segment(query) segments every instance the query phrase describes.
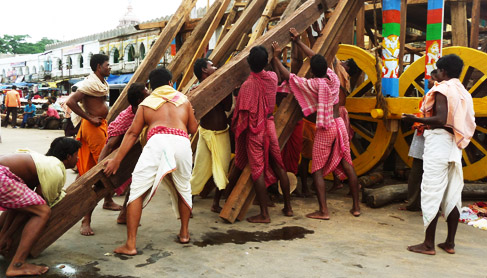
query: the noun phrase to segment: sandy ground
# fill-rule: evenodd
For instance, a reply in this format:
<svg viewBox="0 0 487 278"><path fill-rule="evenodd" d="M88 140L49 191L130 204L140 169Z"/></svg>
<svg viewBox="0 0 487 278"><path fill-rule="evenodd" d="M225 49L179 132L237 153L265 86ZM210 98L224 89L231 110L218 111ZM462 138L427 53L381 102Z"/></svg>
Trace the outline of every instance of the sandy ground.
<svg viewBox="0 0 487 278"><path fill-rule="evenodd" d="M412 253L406 250L407 245L420 243L423 238L423 224L420 212L408 212L397 210L402 204L396 204L377 209L362 206L362 216L358 218L351 216L348 211L351 207L351 199L345 195L348 189L343 189L327 196L332 218L328 221L309 220L303 215L317 209L316 198L293 198L295 217L283 217L280 212L282 204L270 209L272 224L251 224L247 222L226 223L210 211L211 199L195 198L194 217L190 222L191 244L181 245L176 242L176 235L179 229L179 223L171 209L170 200L165 190L159 190L155 197L144 211L138 235L138 248L140 255L130 257L113 254L113 249L124 242L126 235L125 226L116 224L117 212L103 210L100 204L94 212L93 225L96 235L89 237L79 235L79 223L31 262L48 265L51 269L44 277L264 277L487 277L485 266L485 253L487 246L487 232L459 223L456 246L457 255L449 255L438 248L436 256L430 256ZM62 131L47 131L31 129L14 129L10 128L1 128L0 154L10 153L19 148L29 148L45 154L52 139L63 135ZM446 224L441 218L437 230L437 243L446 238ZM5 273L7 262L0 256L0 275ZM256 214L259 207L253 206L248 215ZM68 183L76 177L69 169ZM117 203L122 203L122 197L115 197Z"/></svg>

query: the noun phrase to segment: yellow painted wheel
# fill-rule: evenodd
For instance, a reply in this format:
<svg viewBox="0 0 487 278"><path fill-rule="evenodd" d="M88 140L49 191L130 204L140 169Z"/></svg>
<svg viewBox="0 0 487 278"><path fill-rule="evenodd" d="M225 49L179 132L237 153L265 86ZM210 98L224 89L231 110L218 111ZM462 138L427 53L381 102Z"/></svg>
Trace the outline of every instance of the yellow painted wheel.
<svg viewBox="0 0 487 278"><path fill-rule="evenodd" d="M472 96L474 100L474 107L476 115L476 122L477 126L476 131L469 145L463 152L463 157L462 162L463 166L464 178L472 181L481 179L487 177L487 88L487 54L483 52L470 48L464 47L448 47L443 49L443 55L455 54L463 58L464 66L460 79ZM424 78L425 62L423 56L408 67L399 79L399 97L422 97L424 94ZM402 122L394 146L401 159L411 167L412 162L412 158L408 157L409 146L415 133L411 129L411 125Z"/></svg>
<svg viewBox="0 0 487 278"><path fill-rule="evenodd" d="M369 171L386 157L392 148L396 133L387 131L383 121L379 119L373 119L370 115L370 111L353 112L349 109L350 124L355 133L350 145L352 157L355 170L358 175L362 175ZM341 60L353 58L358 67L361 69L366 77L358 79L364 81L356 85L354 89L347 98L346 100L363 98L372 96L373 85L377 80L375 65L375 59L372 55L360 48L352 45L348 45L340 44L336 57ZM347 102L347 108L349 108L349 102ZM351 110L357 111L356 108Z"/></svg>

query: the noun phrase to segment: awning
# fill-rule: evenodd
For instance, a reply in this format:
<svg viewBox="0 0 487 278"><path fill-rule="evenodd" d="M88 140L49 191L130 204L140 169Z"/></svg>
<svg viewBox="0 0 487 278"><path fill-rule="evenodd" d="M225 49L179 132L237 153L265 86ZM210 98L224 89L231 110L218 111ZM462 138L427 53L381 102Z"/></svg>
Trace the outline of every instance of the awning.
<svg viewBox="0 0 487 278"><path fill-rule="evenodd" d="M19 83L23 81L24 79L24 75L20 75L22 76L18 76L15 81L14 83Z"/></svg>
<svg viewBox="0 0 487 278"><path fill-rule="evenodd" d="M50 88L57 88L57 86L56 82L47 82L47 84L48 84Z"/></svg>
<svg viewBox="0 0 487 278"><path fill-rule="evenodd" d="M124 74L120 75L110 75L106 80L108 84L127 84L130 80L133 75L134 74Z"/></svg>

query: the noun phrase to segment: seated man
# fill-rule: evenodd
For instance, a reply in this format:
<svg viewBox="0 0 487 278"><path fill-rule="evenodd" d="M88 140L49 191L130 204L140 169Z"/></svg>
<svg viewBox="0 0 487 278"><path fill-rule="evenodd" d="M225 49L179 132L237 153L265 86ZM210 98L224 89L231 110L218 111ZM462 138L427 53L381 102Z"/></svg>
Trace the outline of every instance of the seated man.
<svg viewBox="0 0 487 278"><path fill-rule="evenodd" d="M47 103L42 104L42 108L45 112L39 117L38 123L39 129L46 129L48 126L50 121L57 120L61 119L57 111Z"/></svg>
<svg viewBox="0 0 487 278"><path fill-rule="evenodd" d="M21 124L21 128L25 128L26 123L27 125L27 120L34 117L36 113L36 109L35 105L32 104L32 100L30 98L28 101L28 104L24 106L23 120Z"/></svg>
<svg viewBox="0 0 487 278"><path fill-rule="evenodd" d="M170 193L174 210L181 223L181 227L178 237L180 243L186 243L190 241L188 227L192 206L192 200L190 180L192 171L192 153L188 132L192 134L196 132L198 125L194 116L193 109L186 97L172 87L172 75L166 68L158 67L149 74L150 86L155 91L141 103L134 120L124 137L120 147L113 159L109 159L106 163L105 174L110 175L117 172L121 161L132 147L139 136L144 126L148 125L147 143L141 154L133 172L130 196L127 209L127 240L125 244L117 248L113 252L129 255L136 255L136 235L143 207L146 206L155 193L157 188L161 183Z"/></svg>
<svg viewBox="0 0 487 278"><path fill-rule="evenodd" d="M33 265L25 262L33 245L39 237L50 216L50 208L59 202L65 195L63 189L66 179L66 168L73 168L76 164L78 150L81 144L73 139L61 137L54 139L46 155L26 150L25 152L0 156L0 208L6 210L0 218L2 229L0 236L0 249L4 252L8 251L12 235L23 222L18 219L28 217L16 252L6 272L7 276L39 275L48 271L48 267Z"/></svg>

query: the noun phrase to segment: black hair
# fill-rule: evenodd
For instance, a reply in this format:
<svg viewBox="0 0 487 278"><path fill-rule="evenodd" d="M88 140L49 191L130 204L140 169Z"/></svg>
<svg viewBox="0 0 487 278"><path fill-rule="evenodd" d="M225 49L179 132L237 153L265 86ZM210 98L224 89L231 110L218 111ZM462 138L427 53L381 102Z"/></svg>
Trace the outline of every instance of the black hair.
<svg viewBox="0 0 487 278"><path fill-rule="evenodd" d="M347 71L350 76L355 76L357 74L361 73L362 71L357 65L353 58L351 58L346 60L346 63L348 67L348 71Z"/></svg>
<svg viewBox="0 0 487 278"><path fill-rule="evenodd" d="M459 78L460 75L462 71L464 64L462 59L458 56L454 54L450 54L444 56L439 59L436 63L437 68L445 71L448 77L453 78Z"/></svg>
<svg viewBox="0 0 487 278"><path fill-rule="evenodd" d="M247 58L247 61L250 67L251 71L256 73L260 72L265 68L268 63L268 53L265 47L261 45L257 45L259 46L255 46L251 49L249 54Z"/></svg>
<svg viewBox="0 0 487 278"><path fill-rule="evenodd" d="M136 83L131 84L128 90L127 95L127 99L130 105L133 106L138 106L139 102L139 100L143 99L145 86L143 83L139 82L134 82Z"/></svg>
<svg viewBox="0 0 487 278"><path fill-rule="evenodd" d="M310 60L311 71L315 77L320 78L326 77L327 70L328 66L326 59L322 55L318 54L315 54Z"/></svg>
<svg viewBox="0 0 487 278"><path fill-rule="evenodd" d="M42 106L42 109L48 109L49 105L48 103L44 103Z"/></svg>
<svg viewBox="0 0 487 278"><path fill-rule="evenodd" d="M75 86L72 86L71 90L72 92L76 92L78 88L78 87L74 85Z"/></svg>
<svg viewBox="0 0 487 278"><path fill-rule="evenodd" d="M94 73L96 70L98 65L104 65L102 64L106 61L109 61L109 57L107 55L103 54L94 54L91 58L90 62L90 66Z"/></svg>
<svg viewBox="0 0 487 278"><path fill-rule="evenodd" d="M210 60L206 58L200 58L195 61L193 69L194 71L195 76L199 79L197 80L201 80L203 72L203 69L207 68L208 63Z"/></svg>
<svg viewBox="0 0 487 278"><path fill-rule="evenodd" d="M58 137L53 140L47 153L46 152L46 156L53 156L57 158L62 161L66 159L68 155L72 155L76 153L81 146L81 142L71 138L67 137Z"/></svg>
<svg viewBox="0 0 487 278"><path fill-rule="evenodd" d="M14 90L17 88L16 85L13 85L12 88Z"/></svg>
<svg viewBox="0 0 487 278"><path fill-rule="evenodd" d="M437 69L435 69L431 71L430 76L437 75L438 73Z"/></svg>
<svg viewBox="0 0 487 278"><path fill-rule="evenodd" d="M55 96L51 96L53 97L50 97L51 103L56 103L57 99Z"/></svg>
<svg viewBox="0 0 487 278"><path fill-rule="evenodd" d="M159 87L166 85L169 85L169 83L172 79L172 75L170 71L164 67L157 67L157 68L151 71L149 75L149 80L152 91Z"/></svg>

